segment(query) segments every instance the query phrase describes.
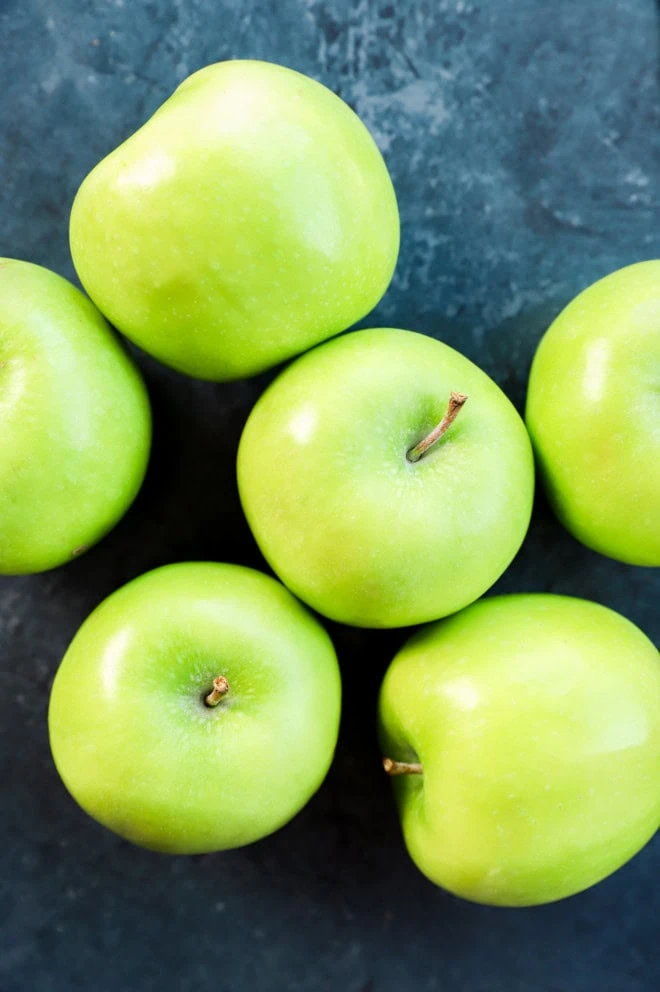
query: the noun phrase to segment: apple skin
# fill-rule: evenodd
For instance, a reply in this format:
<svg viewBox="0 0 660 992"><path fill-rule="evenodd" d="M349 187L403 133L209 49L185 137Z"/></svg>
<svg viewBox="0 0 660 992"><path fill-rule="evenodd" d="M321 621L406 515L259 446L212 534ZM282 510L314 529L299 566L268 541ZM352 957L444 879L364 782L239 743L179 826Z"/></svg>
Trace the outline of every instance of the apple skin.
<svg viewBox="0 0 660 992"><path fill-rule="evenodd" d="M302 808L323 781L333 755L338 732L341 687L338 666L331 640L317 621L277 581L252 569L219 563L186 563L166 566L139 577L110 596L85 621L65 655L54 682L49 711L50 742L55 764L68 790L83 809L102 824L136 844L161 852L189 854L232 848L258 840L282 826ZM226 676L230 690L219 705L210 709L203 701L216 675Z"/></svg>
<svg viewBox="0 0 660 992"><path fill-rule="evenodd" d="M390 664L381 689L379 712L382 753L398 761L421 761L423 774L397 776L393 780L405 841L413 861L431 881L466 899L491 905L526 906L554 901L583 890L609 875L642 848L660 826L660 661L655 647L637 627L615 612L589 601L538 593L487 598L455 616L424 628L410 639Z"/></svg>
<svg viewBox="0 0 660 992"><path fill-rule="evenodd" d="M0 574L36 573L66 563L100 540L122 517L140 488L148 461L151 436L151 418L148 396L139 372L109 326L90 301L68 281L46 269L24 261L4 258L0 260L0 521Z"/></svg>
<svg viewBox="0 0 660 992"><path fill-rule="evenodd" d="M461 609L484 593L499 577L515 555L528 529L533 496L533 456L524 424L508 399L488 376L453 348L415 332L387 328L358 331L324 344L291 364L260 397L245 426L238 452L238 482L244 512L262 552L280 578L300 598L331 619L362 627L398 627L435 619ZM416 463L407 461L407 452L436 426L444 415L451 390L468 394L468 401L445 436Z"/></svg>
<svg viewBox="0 0 660 992"><path fill-rule="evenodd" d="M660 260L654 260L625 267L600 280L578 295L558 316L541 341L532 366L528 394L526 419L547 493L558 518L576 539L597 552L630 564L660 567Z"/></svg>
<svg viewBox="0 0 660 992"><path fill-rule="evenodd" d="M342 100L316 81L278 65L256 61L229 61L210 65L187 78L141 129L103 160L84 180L73 205L70 230L71 250L78 275L90 296L118 329L157 359L191 376L219 381L251 376L305 350L353 324L376 305L390 282L399 248L399 216L392 184L379 150L362 122Z"/></svg>

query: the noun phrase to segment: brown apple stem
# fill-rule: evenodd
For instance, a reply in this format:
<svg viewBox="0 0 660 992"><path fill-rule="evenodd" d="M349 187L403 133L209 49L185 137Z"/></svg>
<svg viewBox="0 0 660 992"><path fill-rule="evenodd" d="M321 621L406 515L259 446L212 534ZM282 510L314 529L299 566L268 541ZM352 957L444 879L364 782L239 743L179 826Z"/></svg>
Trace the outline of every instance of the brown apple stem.
<svg viewBox="0 0 660 992"><path fill-rule="evenodd" d="M439 424L422 440L407 452L407 459L411 462L417 462L431 446L432 446L444 435L455 419L468 398L465 394L451 391L450 395L447 410Z"/></svg>
<svg viewBox="0 0 660 992"><path fill-rule="evenodd" d="M213 680L212 689L205 698L205 704L210 707L216 707L229 690L229 684L227 679L223 676L218 676Z"/></svg>
<svg viewBox="0 0 660 992"><path fill-rule="evenodd" d="M386 773L391 776L414 774L423 774L423 769L421 763L413 762L402 762L393 760L385 756L382 760L383 767Z"/></svg>

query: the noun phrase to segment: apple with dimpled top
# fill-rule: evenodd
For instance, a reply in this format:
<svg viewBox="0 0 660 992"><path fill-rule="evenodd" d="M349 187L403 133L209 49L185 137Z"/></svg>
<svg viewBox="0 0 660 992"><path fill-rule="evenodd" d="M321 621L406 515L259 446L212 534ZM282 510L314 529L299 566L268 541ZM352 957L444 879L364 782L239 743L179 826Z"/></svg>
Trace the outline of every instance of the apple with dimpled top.
<svg viewBox="0 0 660 992"><path fill-rule="evenodd" d="M73 797L92 817L136 844L168 853L202 853L248 844L281 827L301 809L322 783L335 750L340 712L340 678L335 653L328 635L306 609L276 580L246 567L211 563L187 563L163 567L138 578L111 595L85 621L65 655L54 682L49 711L50 742L56 766Z"/></svg>
<svg viewBox="0 0 660 992"><path fill-rule="evenodd" d="M487 375L453 348L420 334L391 328L355 332L324 344L292 363L261 396L246 423L238 453L238 479L242 504L256 540L273 569L293 592L321 613L341 622L366 627L397 627L427 621L454 612L481 596L500 576L518 550L529 524L533 495L533 457L525 426L509 400Z"/></svg>

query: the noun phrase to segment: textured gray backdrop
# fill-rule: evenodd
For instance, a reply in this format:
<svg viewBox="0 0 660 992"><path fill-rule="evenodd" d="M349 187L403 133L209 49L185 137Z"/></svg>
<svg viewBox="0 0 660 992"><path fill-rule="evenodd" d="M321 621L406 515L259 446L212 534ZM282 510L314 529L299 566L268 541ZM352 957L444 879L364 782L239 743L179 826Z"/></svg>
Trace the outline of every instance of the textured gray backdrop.
<svg viewBox="0 0 660 992"><path fill-rule="evenodd" d="M90 167L145 119L187 74L211 61L232 57L270 58L316 76L350 102L371 128L387 158L399 196L403 225L402 256L392 288L366 324L394 324L441 337L479 362L521 406L531 355L549 320L579 289L618 266L660 254L659 14L654 0L145 0L0 0L0 254L30 259L72 277L66 223L74 191ZM226 386L195 383L143 360L156 414L156 446L146 487L128 517L102 545L62 571L32 578L0 579L0 992L211 992L651 992L660 986L658 940L660 849L658 840L615 877L575 899L533 911L489 910L459 902L425 882L406 857L373 737L374 704L381 673L403 634L372 634L331 627L342 661L346 701L338 758L322 791L288 829L254 847L222 856L173 860L135 850L89 821L66 795L49 760L45 721L48 689L57 663L80 622L99 600L122 582L155 565L191 557L261 563L238 506L232 466L240 428L266 379ZM606 560L582 548L561 531L540 497L527 544L497 589L549 590L582 595L616 607L660 640L659 575Z"/></svg>

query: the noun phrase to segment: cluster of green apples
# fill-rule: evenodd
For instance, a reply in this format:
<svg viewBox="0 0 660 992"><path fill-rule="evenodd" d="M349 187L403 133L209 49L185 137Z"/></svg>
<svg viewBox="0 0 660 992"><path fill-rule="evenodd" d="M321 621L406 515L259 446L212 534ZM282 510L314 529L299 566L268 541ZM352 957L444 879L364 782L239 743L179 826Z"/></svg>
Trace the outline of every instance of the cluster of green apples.
<svg viewBox="0 0 660 992"><path fill-rule="evenodd" d="M158 851L189 854L232 848L261 838L290 821L319 787L333 758L340 717L341 679L331 638L307 607L336 621L373 629L423 624L392 661L383 681L379 709L380 737L411 857L430 879L462 897L491 904L530 905L569 896L608 875L641 848L660 826L660 664L655 646L630 621L598 604L554 595L516 595L478 600L508 567L526 535L534 497L534 449L552 502L565 526L587 546L631 564L660 565L660 261L640 262L586 289L557 319L539 346L529 385L527 427L497 384L458 351L412 331L380 327L335 337L373 309L390 282L400 245L397 202L385 164L366 128L346 104L319 83L277 65L249 61L215 64L189 77L145 125L90 172L76 196L70 220L74 265L90 299L43 267L4 258L0 266L0 573L19 574L53 568L84 552L112 528L137 494L148 462L151 427L148 397L139 373L106 320L147 352L183 373L219 382L251 375L293 358L253 407L240 443L237 470L241 500L252 532L278 580L237 564L177 563L143 575L108 597L81 626L56 674L48 716L53 757L66 786L84 810L126 839Z"/></svg>

